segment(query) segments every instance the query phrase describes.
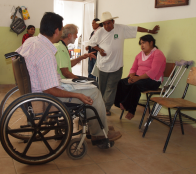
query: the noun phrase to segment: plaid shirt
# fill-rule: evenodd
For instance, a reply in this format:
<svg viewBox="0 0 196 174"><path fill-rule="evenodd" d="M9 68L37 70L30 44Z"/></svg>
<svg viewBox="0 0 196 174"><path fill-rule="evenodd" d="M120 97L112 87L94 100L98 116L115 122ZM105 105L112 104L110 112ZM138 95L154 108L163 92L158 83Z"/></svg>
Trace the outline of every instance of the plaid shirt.
<svg viewBox="0 0 196 174"><path fill-rule="evenodd" d="M16 50L16 51L24 57L30 77L31 84L31 88L33 93L37 92L41 92L48 89L55 87L62 89L60 86L60 80L61 80L60 76L57 72L57 65L55 55L57 50L50 40L49 40L44 36L40 34L38 36L27 39L23 45Z"/></svg>
<svg viewBox="0 0 196 174"><path fill-rule="evenodd" d="M29 37L33 37L28 34L24 34L22 40L22 45L25 41L25 40L29 38Z"/></svg>

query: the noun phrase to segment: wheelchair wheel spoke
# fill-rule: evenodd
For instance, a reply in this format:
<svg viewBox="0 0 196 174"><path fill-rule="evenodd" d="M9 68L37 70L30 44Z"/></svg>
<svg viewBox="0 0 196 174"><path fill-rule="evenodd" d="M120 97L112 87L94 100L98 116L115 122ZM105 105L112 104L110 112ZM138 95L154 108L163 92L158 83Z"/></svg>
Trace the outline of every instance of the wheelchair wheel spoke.
<svg viewBox="0 0 196 174"><path fill-rule="evenodd" d="M47 107L39 122L38 125L38 127L42 127L41 126L44 120L48 114L50 109L52 105L51 102Z"/></svg>
<svg viewBox="0 0 196 174"><path fill-rule="evenodd" d="M46 146L50 152L51 153L53 153L53 150L49 144L44 137L40 131L38 133Z"/></svg>
<svg viewBox="0 0 196 174"><path fill-rule="evenodd" d="M61 129L65 129L65 126L61 125L62 126L54 126L42 127L38 128L40 129L40 131L48 130L52 130L59 129L60 132ZM61 132L61 134L62 134L62 133Z"/></svg>
<svg viewBox="0 0 196 174"><path fill-rule="evenodd" d="M30 116L27 110L24 105L24 104L20 106L23 112L26 116L28 121L30 121L30 122L34 127L35 125L35 124L32 117Z"/></svg>
<svg viewBox="0 0 196 174"><path fill-rule="evenodd" d="M34 138L35 138L36 134L36 133L35 131L29 140L22 154L22 156L25 156L27 152L28 151L30 146L31 146L32 143Z"/></svg>
<svg viewBox="0 0 196 174"><path fill-rule="evenodd" d="M33 132L34 130L34 128L30 128L20 129L21 128L17 129L12 129L8 128L7 131L8 134L15 133L29 132Z"/></svg>

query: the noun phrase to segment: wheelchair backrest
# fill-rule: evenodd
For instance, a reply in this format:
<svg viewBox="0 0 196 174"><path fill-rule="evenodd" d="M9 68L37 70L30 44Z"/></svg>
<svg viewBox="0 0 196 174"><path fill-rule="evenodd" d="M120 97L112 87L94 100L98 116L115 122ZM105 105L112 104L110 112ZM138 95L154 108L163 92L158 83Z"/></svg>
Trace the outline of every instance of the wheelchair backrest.
<svg viewBox="0 0 196 174"><path fill-rule="evenodd" d="M21 95L28 94L26 93L31 93L31 85L30 78L26 65L24 57L23 57L19 54L15 52L14 53L16 54L10 53L5 55L6 59L7 57L8 59L10 54L10 57L16 56L14 57L16 58L12 59L13 68L16 81L17 84ZM12 55L14 56L11 56Z"/></svg>

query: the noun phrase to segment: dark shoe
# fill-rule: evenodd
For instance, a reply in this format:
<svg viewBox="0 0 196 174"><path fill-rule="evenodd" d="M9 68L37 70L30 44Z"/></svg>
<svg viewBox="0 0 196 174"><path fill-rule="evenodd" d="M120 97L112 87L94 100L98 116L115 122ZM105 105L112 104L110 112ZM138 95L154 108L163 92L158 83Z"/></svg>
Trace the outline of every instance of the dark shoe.
<svg viewBox="0 0 196 174"><path fill-rule="evenodd" d="M91 136L91 140L93 141L105 139L105 136Z"/></svg>
<svg viewBox="0 0 196 174"><path fill-rule="evenodd" d="M109 141L115 141L121 138L122 136L122 134L118 131L108 131L108 137Z"/></svg>
<svg viewBox="0 0 196 174"><path fill-rule="evenodd" d="M91 136L91 139L92 145L98 145L103 144L106 140L105 136Z"/></svg>
<svg viewBox="0 0 196 174"><path fill-rule="evenodd" d="M107 116L111 116L111 112L107 110L106 109L106 114Z"/></svg>
<svg viewBox="0 0 196 174"><path fill-rule="evenodd" d="M117 131L108 131L108 138L110 142L112 141L116 141L118 139L122 137L122 135L119 131L115 132ZM91 136L91 140L93 145L97 145L102 144L104 143L106 139L105 136Z"/></svg>
<svg viewBox="0 0 196 174"><path fill-rule="evenodd" d="M87 132L86 133L86 137L87 139L91 139L91 136L89 131Z"/></svg>
<svg viewBox="0 0 196 174"><path fill-rule="evenodd" d="M91 139L91 136L89 131L87 132L86 133L86 137L87 139ZM108 130L111 131L115 131L113 126L108 126ZM104 138L105 138L105 137L104 136Z"/></svg>

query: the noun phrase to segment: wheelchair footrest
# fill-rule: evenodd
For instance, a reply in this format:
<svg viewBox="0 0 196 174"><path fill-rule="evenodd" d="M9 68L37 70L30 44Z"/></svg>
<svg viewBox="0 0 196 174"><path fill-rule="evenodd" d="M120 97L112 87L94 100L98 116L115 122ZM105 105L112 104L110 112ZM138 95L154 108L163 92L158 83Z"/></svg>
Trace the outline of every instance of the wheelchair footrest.
<svg viewBox="0 0 196 174"><path fill-rule="evenodd" d="M91 135L87 134L86 137L87 139L91 139Z"/></svg>
<svg viewBox="0 0 196 174"><path fill-rule="evenodd" d="M110 143L109 139L102 139L93 141L91 139L92 143L92 145L95 145L102 149L107 149L113 146L114 145L114 141L111 141Z"/></svg>

